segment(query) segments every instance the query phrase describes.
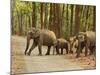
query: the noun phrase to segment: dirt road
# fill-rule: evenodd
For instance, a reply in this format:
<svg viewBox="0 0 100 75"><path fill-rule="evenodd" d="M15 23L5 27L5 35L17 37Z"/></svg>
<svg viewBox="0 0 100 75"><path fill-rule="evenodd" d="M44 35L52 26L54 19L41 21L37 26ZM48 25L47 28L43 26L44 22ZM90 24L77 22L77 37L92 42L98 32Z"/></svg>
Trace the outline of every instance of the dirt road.
<svg viewBox="0 0 100 75"><path fill-rule="evenodd" d="M45 56L45 55L47 48L48 47L43 46L42 49L43 53L42 51L43 56L38 56L38 49L36 48L32 51L31 56L25 56L24 54L24 50L26 45L26 41L24 37L12 36L11 39L12 47L11 45L12 56L11 54L12 58L12 62L11 69L12 74L27 73L45 72L58 71L65 71L72 70L87 69L95 69L95 60L91 61L92 59L92 57L88 57L86 58L84 57L76 59L75 56L75 54L71 55L72 54L62 55L52 55L52 48L51 51L51 55Z"/></svg>

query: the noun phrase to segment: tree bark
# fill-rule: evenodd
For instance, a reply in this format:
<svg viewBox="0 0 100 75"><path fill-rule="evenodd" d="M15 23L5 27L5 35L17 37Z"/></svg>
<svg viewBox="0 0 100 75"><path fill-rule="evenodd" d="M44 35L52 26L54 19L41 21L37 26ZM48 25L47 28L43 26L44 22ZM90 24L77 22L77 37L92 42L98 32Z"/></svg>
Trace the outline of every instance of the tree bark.
<svg viewBox="0 0 100 75"><path fill-rule="evenodd" d="M88 5L86 9L87 9L86 15L85 26L85 31L87 31L88 23L88 17L89 7Z"/></svg>
<svg viewBox="0 0 100 75"><path fill-rule="evenodd" d="M93 18L94 16L93 21L93 31L96 31L96 6L94 6L93 9Z"/></svg>
<svg viewBox="0 0 100 75"><path fill-rule="evenodd" d="M71 5L71 23L70 30L70 34L72 37L72 33L73 31L72 32L73 24L73 5Z"/></svg>
<svg viewBox="0 0 100 75"><path fill-rule="evenodd" d="M36 27L36 5L33 1L32 4L32 27Z"/></svg>
<svg viewBox="0 0 100 75"><path fill-rule="evenodd" d="M47 4L45 4L45 11L44 9L45 13L44 22L44 26L47 30L48 26L47 28L48 22L48 11Z"/></svg>
<svg viewBox="0 0 100 75"><path fill-rule="evenodd" d="M14 22L13 24L14 20L14 14L13 16L14 12L15 2L14 0L11 0L11 33L14 34L15 33L14 30Z"/></svg>
<svg viewBox="0 0 100 75"><path fill-rule="evenodd" d="M53 30L53 3L50 3L50 11L49 24L49 29L52 30Z"/></svg>
<svg viewBox="0 0 100 75"><path fill-rule="evenodd" d="M44 29L44 16L43 12L44 8L43 7L43 3L41 3L41 14L40 12L41 20L41 29Z"/></svg>
<svg viewBox="0 0 100 75"><path fill-rule="evenodd" d="M75 12L75 35L79 32L80 28L80 15L79 14L80 10L80 6L78 5L76 5Z"/></svg>

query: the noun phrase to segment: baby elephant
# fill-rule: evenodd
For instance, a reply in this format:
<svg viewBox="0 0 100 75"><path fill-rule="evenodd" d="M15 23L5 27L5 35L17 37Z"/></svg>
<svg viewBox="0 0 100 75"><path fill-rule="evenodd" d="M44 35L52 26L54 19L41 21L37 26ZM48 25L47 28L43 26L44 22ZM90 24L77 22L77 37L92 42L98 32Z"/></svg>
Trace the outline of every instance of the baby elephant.
<svg viewBox="0 0 100 75"><path fill-rule="evenodd" d="M68 43L65 39L61 38L57 39L56 51L57 50L58 52L60 48L61 50L61 54L63 54L63 50L66 49L66 54L68 54Z"/></svg>

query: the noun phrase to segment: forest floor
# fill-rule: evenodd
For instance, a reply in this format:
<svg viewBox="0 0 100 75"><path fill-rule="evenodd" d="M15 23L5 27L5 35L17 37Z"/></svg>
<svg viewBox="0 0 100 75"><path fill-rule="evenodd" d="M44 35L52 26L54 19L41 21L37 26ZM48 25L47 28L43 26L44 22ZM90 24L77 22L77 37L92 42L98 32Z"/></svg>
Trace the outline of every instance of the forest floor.
<svg viewBox="0 0 100 75"><path fill-rule="evenodd" d="M80 55L82 56L78 58L75 58L76 54L75 53L73 54L56 55L53 55L52 52L53 52L51 48L51 54L46 56L45 57L46 50L47 52L47 47L45 46L43 46L42 51L43 51L42 54L43 54L42 56L38 56L38 49L36 48L33 50L30 56L24 55L25 45L26 47L26 41L25 37L13 36L11 36L11 73L14 74L32 73L43 72L49 72L60 71L81 70L94 69L96 68L96 64L94 56L90 56L84 57L84 55Z"/></svg>

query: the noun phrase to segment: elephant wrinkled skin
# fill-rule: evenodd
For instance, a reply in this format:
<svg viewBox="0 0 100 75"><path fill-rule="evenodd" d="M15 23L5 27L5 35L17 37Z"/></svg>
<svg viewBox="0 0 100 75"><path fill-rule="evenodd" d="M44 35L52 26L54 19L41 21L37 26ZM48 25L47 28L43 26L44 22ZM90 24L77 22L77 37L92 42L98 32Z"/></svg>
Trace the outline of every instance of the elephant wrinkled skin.
<svg viewBox="0 0 100 75"><path fill-rule="evenodd" d="M55 47L57 42L55 33L52 31L44 29L41 30L41 29L32 28L28 33L27 36L27 45L25 51L25 55L26 55L29 45L31 39L33 39L33 43L34 42L29 50L28 55L30 55L32 50L37 46L38 46L39 51L39 55L42 55L42 51L41 50L43 45L46 46L48 46L48 49L46 55L49 55L50 53L50 49L52 45L55 49ZM58 50L57 53L58 54L59 54Z"/></svg>

